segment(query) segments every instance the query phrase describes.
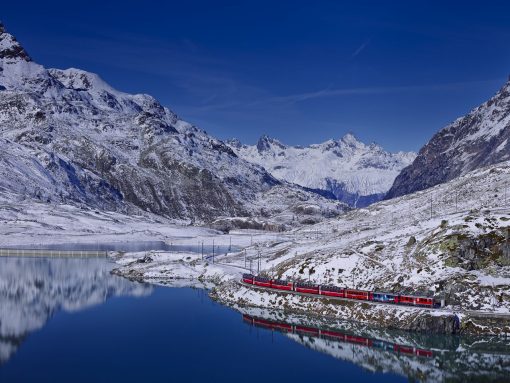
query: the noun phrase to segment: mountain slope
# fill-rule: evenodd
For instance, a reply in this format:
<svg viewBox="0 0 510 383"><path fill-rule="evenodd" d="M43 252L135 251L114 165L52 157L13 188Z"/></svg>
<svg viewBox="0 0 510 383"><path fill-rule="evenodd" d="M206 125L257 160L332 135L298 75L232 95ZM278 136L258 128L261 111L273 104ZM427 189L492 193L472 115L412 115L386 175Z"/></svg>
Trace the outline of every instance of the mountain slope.
<svg viewBox="0 0 510 383"><path fill-rule="evenodd" d="M0 23L0 190L53 203L68 203L124 212L146 211L172 218L190 221L209 221L220 216L248 216L258 214L262 205L268 211L286 209L297 201L308 200L319 204L332 204L294 185L277 181L261 167L242 160L225 144L192 125L179 119L176 114L164 107L151 96L142 94L132 95L115 90L96 75L77 69L47 69L34 62L12 35ZM279 206L268 206L266 194L276 187L285 195ZM343 209L338 204L334 208Z"/></svg>
<svg viewBox="0 0 510 383"><path fill-rule="evenodd" d="M330 140L323 143L305 147L284 145L279 141L263 135L255 146L242 145L238 140L231 140L227 142L234 151L242 158L264 167L276 178L314 189L326 190L334 194L336 198L353 206L362 207L381 199L391 186L395 178L403 168L411 163L415 157L415 153L389 153L376 144L367 145L359 141L350 133L338 141Z"/></svg>
<svg viewBox="0 0 510 383"><path fill-rule="evenodd" d="M413 164L404 169L397 177L386 198L391 198L415 192L450 180L478 168L510 159L510 80L490 100L473 110L467 115L458 119L437 133L419 152Z"/></svg>

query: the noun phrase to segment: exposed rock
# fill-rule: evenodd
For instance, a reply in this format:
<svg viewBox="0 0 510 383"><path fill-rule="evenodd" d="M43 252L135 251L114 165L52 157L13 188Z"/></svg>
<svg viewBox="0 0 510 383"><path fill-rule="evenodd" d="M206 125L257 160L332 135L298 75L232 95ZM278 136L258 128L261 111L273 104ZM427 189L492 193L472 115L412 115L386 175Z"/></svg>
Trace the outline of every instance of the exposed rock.
<svg viewBox="0 0 510 383"><path fill-rule="evenodd" d="M408 194L446 182L475 169L510 159L510 80L501 89L495 96L463 117L458 119L434 135L430 141L419 151L418 155L412 164L404 169L397 177L393 185L386 195L388 199Z"/></svg>

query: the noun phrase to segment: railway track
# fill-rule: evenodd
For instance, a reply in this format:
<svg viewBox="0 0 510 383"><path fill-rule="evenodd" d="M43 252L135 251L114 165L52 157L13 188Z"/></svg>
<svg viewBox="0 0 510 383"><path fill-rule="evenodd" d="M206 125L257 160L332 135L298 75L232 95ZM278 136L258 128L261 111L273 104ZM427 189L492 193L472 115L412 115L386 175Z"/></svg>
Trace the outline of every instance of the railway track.
<svg viewBox="0 0 510 383"><path fill-rule="evenodd" d="M317 299L339 301L352 302L356 303L399 308L421 310L455 315L462 314L468 315L473 317L486 318L503 319L510 320L510 313L499 313L483 311L467 310L452 310L444 308L431 308L422 306L418 307L409 305L410 306L395 305L390 303L386 303L374 301L350 299L349 298L335 297L313 294L285 290L281 290L248 284L240 280L238 283L245 287L260 290L276 293L278 293L308 297Z"/></svg>

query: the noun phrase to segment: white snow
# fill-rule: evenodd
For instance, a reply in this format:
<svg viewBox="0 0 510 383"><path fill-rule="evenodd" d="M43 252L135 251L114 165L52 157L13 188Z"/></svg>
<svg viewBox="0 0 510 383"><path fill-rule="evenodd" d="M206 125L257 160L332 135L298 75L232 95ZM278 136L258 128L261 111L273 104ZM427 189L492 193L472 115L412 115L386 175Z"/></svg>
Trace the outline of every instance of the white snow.
<svg viewBox="0 0 510 383"><path fill-rule="evenodd" d="M330 140L320 144L316 144L306 147L285 145L278 141L265 136L261 138L258 145L240 145L238 141L231 141L230 145L237 154L248 161L261 165L277 178L307 187L332 191L337 194L342 191L363 196L378 195L388 191L396 177L404 167L411 164L417 154L410 152L388 153L379 146L375 144L366 145L358 140L351 134L347 134L339 140Z"/></svg>

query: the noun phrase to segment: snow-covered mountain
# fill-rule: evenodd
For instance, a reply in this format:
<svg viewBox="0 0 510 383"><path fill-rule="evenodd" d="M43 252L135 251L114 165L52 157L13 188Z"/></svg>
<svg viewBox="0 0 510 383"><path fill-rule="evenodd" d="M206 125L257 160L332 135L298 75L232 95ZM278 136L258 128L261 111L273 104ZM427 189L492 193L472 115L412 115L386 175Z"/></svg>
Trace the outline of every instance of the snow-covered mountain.
<svg viewBox="0 0 510 383"><path fill-rule="evenodd" d="M419 191L450 180L478 168L510 159L510 79L491 99L473 110L465 116L458 119L438 132L419 152L414 162L402 171L387 194L387 199Z"/></svg>
<svg viewBox="0 0 510 383"><path fill-rule="evenodd" d="M262 166L278 179L294 183L308 188L324 190L333 193L337 199L356 207L362 207L381 199L392 185L395 178L403 168L411 164L415 157L415 153L409 152L389 153L375 143L367 145L359 141L351 134L346 134L343 138L305 147L297 146L288 146L273 138L263 135L255 146L243 145L236 139L227 142L237 155L246 160Z"/></svg>
<svg viewBox="0 0 510 383"><path fill-rule="evenodd" d="M96 75L77 69L47 69L33 61L16 39L0 23L0 191L52 203L69 203L100 209L139 213L145 211L176 219L207 221L220 216L247 216L259 214L263 207L266 213L288 209L295 203L305 201L328 205L328 210L343 210L340 204L333 206L323 198L294 185L276 180L260 166L252 164L238 157L227 145L181 119L151 96L143 94L132 95L115 90ZM277 207L268 203L266 192L271 200L276 190L282 196Z"/></svg>

